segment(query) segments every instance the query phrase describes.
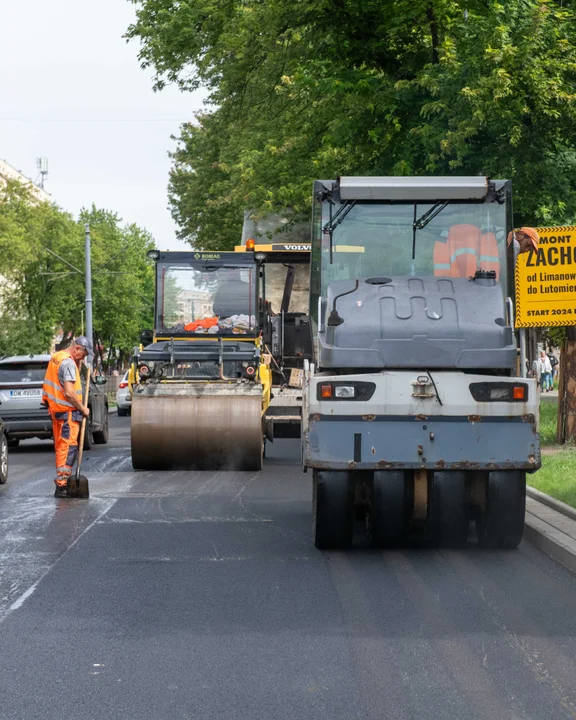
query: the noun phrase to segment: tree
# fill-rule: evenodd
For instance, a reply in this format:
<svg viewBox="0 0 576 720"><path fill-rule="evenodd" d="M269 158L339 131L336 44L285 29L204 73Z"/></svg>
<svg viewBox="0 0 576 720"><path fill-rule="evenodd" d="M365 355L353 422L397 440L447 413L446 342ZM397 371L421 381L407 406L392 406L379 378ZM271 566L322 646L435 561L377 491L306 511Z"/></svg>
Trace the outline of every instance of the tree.
<svg viewBox="0 0 576 720"><path fill-rule="evenodd" d="M82 212L78 221L51 203L33 203L26 188L14 182L0 191L0 275L3 279L0 297L0 354L47 352L59 330L68 338L80 332L85 293L84 274L73 271L72 267L84 269L84 223L89 222L92 230L93 248L92 261L93 269L94 326L97 336L120 350L129 351L138 341L140 329L152 326L152 308L154 293L153 264L146 258L146 252L154 246L151 236L136 225L122 226L120 219L113 213L95 208Z"/></svg>
<svg viewBox="0 0 576 720"><path fill-rule="evenodd" d="M203 85L209 89L208 111L182 129L170 185L171 204L182 236L207 249L238 241L242 207L251 207L264 212L289 206L307 215L312 179L347 174L481 174L512 178L515 184L515 214L525 224L571 223L576 215L575 172L576 168L575 21L574 2L546 0L391 0L339 0L335 3L324 0L230 0L216 5L210 1L136 0L137 18L127 37L140 39L142 65L156 69L156 87L175 81L185 90Z"/></svg>

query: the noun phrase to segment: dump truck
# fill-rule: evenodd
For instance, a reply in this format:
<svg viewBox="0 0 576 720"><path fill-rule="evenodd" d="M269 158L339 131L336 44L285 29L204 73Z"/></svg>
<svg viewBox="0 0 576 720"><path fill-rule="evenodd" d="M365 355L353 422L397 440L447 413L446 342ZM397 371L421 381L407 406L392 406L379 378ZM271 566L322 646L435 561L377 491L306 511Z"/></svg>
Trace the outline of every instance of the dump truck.
<svg viewBox="0 0 576 720"><path fill-rule="evenodd" d="M479 177L341 177L337 180L317 180L314 187L310 304L314 343L313 361L305 365L302 419L302 461L304 470L312 470L314 541L319 548L343 548L362 541L380 547L421 539L434 545L459 546L466 542L472 519L481 547L514 548L521 542L524 523L526 475L540 468L539 399L536 380L517 377L517 352L514 328L514 244L506 245L512 226L512 182ZM337 249L352 242L363 247L364 253L340 254Z"/></svg>
<svg viewBox="0 0 576 720"><path fill-rule="evenodd" d="M261 470L266 438L300 436L301 392L298 388L299 405L293 407L287 402L277 404L271 416L269 411L276 368L285 377L285 359L293 359L303 365L304 357L292 358L297 351L300 337L308 337L308 358L311 353L311 335L308 316L289 312L291 287L285 288L280 313L275 313L267 296L267 263L288 266L309 262L309 247L264 246L265 253L252 239L232 252L162 252L154 250L148 254L156 263L155 328L142 333L141 346L135 354L131 382L132 393L131 436L132 463L135 469L206 469ZM297 321L302 331L296 340L289 327Z"/></svg>

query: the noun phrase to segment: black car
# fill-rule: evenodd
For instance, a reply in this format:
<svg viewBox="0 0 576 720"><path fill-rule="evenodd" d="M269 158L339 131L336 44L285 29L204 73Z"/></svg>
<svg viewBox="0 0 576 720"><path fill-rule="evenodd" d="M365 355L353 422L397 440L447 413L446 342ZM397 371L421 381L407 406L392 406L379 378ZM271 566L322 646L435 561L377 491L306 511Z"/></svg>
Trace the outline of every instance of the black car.
<svg viewBox="0 0 576 720"><path fill-rule="evenodd" d="M5 484L8 478L8 443L5 432L5 424L0 420L0 485Z"/></svg>
<svg viewBox="0 0 576 720"><path fill-rule="evenodd" d="M8 447L16 447L21 439L32 438L48 439L52 437L51 421L47 410L40 405L43 381L50 355L15 356L0 359L0 417L4 423ZM90 411L85 434L84 450L90 449L93 443L104 444L108 442L108 400L105 393L100 386L107 382L105 377L99 377L90 381L88 404ZM85 391L86 368L83 368L82 378L83 392Z"/></svg>

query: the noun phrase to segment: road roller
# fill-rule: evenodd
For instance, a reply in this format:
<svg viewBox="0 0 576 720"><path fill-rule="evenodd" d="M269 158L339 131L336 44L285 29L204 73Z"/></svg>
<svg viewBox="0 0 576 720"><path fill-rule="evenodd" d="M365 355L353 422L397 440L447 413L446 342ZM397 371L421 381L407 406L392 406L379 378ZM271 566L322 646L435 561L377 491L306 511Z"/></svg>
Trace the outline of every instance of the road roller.
<svg viewBox="0 0 576 720"><path fill-rule="evenodd" d="M133 466L137 469L206 469L261 470L265 440L273 441L274 437L299 437L301 418L301 370L295 383L293 371L303 367L303 361L311 355L311 332L308 313L295 309L297 294L306 295L295 280L297 268L309 266L310 243L268 243L257 245L254 238L249 238L233 252L162 252L154 250L148 254L156 264L155 329L142 333L141 345L135 355L132 373L131 445Z"/></svg>
<svg viewBox="0 0 576 720"><path fill-rule="evenodd" d="M515 548L521 541L524 524L526 475L540 468L539 399L536 380L518 377L514 316L516 243L506 243L512 227L512 182L481 177L342 177L314 182L310 307L313 332L313 362L305 363L302 420L302 460L304 470L311 470L313 485L313 534L318 548L345 548L355 544L379 547L415 542L452 547L462 546L476 532L477 543L486 548ZM338 248L353 241L365 249L360 255L338 254Z"/></svg>
<svg viewBox="0 0 576 720"><path fill-rule="evenodd" d="M156 262L155 329L142 334L142 345L134 357L138 380L132 387L131 436L132 463L135 469L205 469L260 470L262 466L264 434L263 417L270 400L271 382L268 359L262 349L262 330L265 320L265 309L262 265L263 257L260 253L210 252L162 252L154 250L148 254Z"/></svg>

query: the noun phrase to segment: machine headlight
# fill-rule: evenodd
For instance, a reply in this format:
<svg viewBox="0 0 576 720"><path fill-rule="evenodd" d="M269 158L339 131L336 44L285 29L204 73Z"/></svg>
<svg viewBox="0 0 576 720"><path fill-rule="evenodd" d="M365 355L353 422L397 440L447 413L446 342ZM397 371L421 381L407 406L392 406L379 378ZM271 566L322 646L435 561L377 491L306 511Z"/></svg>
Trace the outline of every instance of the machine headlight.
<svg viewBox="0 0 576 720"><path fill-rule="evenodd" d="M472 395L475 400L479 402L526 402L528 399L528 385L525 383L501 382L487 382L471 383L469 387Z"/></svg>
<svg viewBox="0 0 576 720"><path fill-rule="evenodd" d="M147 257L152 260L158 260L160 253L158 250L151 250L147 252Z"/></svg>
<svg viewBox="0 0 576 720"><path fill-rule="evenodd" d="M356 393L355 387L353 386L341 385L343 386L336 386L334 389L334 394L336 398L354 398Z"/></svg>
<svg viewBox="0 0 576 720"><path fill-rule="evenodd" d="M318 400L351 401L351 400L360 401L365 401L370 400L374 393L376 387L375 383L360 381L331 381L331 382L318 383L316 395Z"/></svg>

